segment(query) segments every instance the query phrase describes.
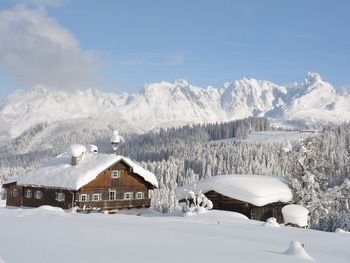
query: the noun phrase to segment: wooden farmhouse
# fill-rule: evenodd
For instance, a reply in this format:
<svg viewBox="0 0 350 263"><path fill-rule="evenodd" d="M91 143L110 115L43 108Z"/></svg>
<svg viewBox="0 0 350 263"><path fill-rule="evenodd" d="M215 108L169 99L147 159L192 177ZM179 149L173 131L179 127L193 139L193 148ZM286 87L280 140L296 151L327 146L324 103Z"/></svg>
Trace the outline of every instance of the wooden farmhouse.
<svg viewBox="0 0 350 263"><path fill-rule="evenodd" d="M221 175L208 178L197 182L193 184L186 185L178 188L176 194L181 203L186 201L187 191L191 190L197 193L202 192L206 197L212 201L214 209L238 212L245 215L251 219L263 221L271 217L276 218L278 223L283 223L282 207L291 202L293 197L292 192L288 184L279 177L256 175Z"/></svg>
<svg viewBox="0 0 350 263"><path fill-rule="evenodd" d="M151 202L149 191L158 187L158 183L154 174L144 169L136 163L125 157L114 154L106 154L98 153L96 146L90 146L87 151L83 145L72 145L69 153L62 154L44 164L43 166L20 177L12 179L4 183L3 186L6 190L7 195L6 206L15 206L38 207L44 205L56 206L66 209L74 207L79 211L114 211L125 208L133 208L150 207Z"/></svg>

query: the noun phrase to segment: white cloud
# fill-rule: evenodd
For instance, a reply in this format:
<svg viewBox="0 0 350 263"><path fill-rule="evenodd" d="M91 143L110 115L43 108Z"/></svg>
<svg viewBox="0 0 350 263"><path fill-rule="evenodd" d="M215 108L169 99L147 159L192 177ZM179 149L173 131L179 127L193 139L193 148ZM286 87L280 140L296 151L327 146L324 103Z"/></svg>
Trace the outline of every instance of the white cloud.
<svg viewBox="0 0 350 263"><path fill-rule="evenodd" d="M78 41L70 31L59 25L57 21L46 14L44 9L28 9L23 6L18 6L12 10L0 11L0 67L16 79L28 85L42 84L48 87L55 88L80 88L87 83L96 74L99 63L96 53L82 49Z"/></svg>

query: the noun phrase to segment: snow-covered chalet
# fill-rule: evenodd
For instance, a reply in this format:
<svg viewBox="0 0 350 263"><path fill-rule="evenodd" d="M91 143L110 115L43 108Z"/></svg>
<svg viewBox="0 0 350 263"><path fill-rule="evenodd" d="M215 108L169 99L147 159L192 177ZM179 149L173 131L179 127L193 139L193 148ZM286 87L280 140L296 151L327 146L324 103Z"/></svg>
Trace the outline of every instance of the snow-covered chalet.
<svg viewBox="0 0 350 263"><path fill-rule="evenodd" d="M189 191L200 192L204 194L212 201L214 209L238 212L247 216L248 218L257 220L264 221L271 217L275 217L279 223L283 223L282 207L293 201L293 195L289 185L283 178L275 176L251 175L219 175L201 180L195 183L179 187L176 192L177 197L180 202L185 202Z"/></svg>
<svg viewBox="0 0 350 263"><path fill-rule="evenodd" d="M45 205L57 206L66 209L74 207L79 211L114 211L125 208L132 208L149 207L151 202L149 191L158 187L158 182L154 174L146 170L128 158L114 154L108 154L98 153L97 147L92 145L86 147L76 144L71 146L69 152L62 154L47 162L41 167L22 176L8 180L3 185L7 194L6 206L16 206L37 207Z"/></svg>

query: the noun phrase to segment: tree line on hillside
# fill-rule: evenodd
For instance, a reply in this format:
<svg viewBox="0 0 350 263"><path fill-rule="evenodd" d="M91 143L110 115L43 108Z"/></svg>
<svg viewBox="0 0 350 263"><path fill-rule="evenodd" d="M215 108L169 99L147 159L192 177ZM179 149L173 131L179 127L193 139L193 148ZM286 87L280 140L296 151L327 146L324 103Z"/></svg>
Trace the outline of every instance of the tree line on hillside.
<svg viewBox="0 0 350 263"><path fill-rule="evenodd" d="M249 118L222 123L187 125L182 127L161 129L157 132L149 132L140 136L132 137L120 146L119 153L130 157L139 161L155 161L168 160L170 156L175 156L181 153L181 149L194 143L204 144L210 141L224 140L232 138L241 139L247 138L248 134L253 131L257 132L270 130L270 123L267 118L250 117Z"/></svg>
<svg viewBox="0 0 350 263"><path fill-rule="evenodd" d="M283 177L290 181L294 191L296 201L309 209L313 228L332 231L339 226L350 231L349 214L350 188L350 124L332 125L323 128L323 132L318 135L299 140L288 145L256 143L249 141L242 141L250 132L272 130L270 124L266 118L250 118L226 123L188 125L177 128L161 129L157 132L150 132L137 136L128 136L117 152L140 162L145 168L155 173L159 182L159 188L153 192L152 207L157 210L164 212L172 212L179 208L175 193L176 187L205 178L222 174L246 174L275 175ZM71 143L94 144L98 146L100 152L111 152L111 147L109 141L111 134L111 129L91 129L85 128L79 131L68 131L47 141L45 147L32 151L25 148L46 128L42 126L26 132L6 145L0 146L0 180L3 181L7 178L20 175L37 167L47 160L65 151Z"/></svg>
<svg viewBox="0 0 350 263"><path fill-rule="evenodd" d="M290 181L295 194L295 198L298 203L309 209L312 227L329 231L340 224L350 231L349 215L350 189L350 123L345 123L341 125L324 127L322 133L302 139L293 143L288 147L281 144L262 144L237 140L223 140L212 144L204 128L202 131L200 126L192 127L197 131L193 133L190 127L183 128L142 135L137 138L126 143L119 149L121 153L143 162L142 164L157 175L160 185L159 189L154 192L153 207L163 212L170 212L179 208L175 195L175 191L178 186L194 182L207 177L224 174L250 174L273 175L281 176ZM224 138L215 137L220 140Z"/></svg>

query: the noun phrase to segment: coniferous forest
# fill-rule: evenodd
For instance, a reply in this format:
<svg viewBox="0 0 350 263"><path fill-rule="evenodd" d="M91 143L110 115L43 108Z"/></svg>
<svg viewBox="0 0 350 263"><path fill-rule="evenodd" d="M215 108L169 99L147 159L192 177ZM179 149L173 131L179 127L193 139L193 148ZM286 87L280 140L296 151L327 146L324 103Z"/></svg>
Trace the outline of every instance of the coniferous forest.
<svg viewBox="0 0 350 263"><path fill-rule="evenodd" d="M162 129L141 135L124 135L124 141L118 149L118 154L124 155L139 162L146 168L155 173L159 182L159 188L153 192L152 207L164 213L176 211L179 207L175 194L176 187L193 182L207 177L224 174L244 174L275 175L284 177L290 182L295 194L295 200L310 210L311 227L322 230L333 231L339 227L345 230L350 230L350 211L349 207L350 195L350 123L326 126L317 133L290 143L259 143L244 139L252 132L265 131L273 129L266 118L249 118L225 123L190 125L176 128ZM46 126L39 125L7 144L0 147L1 158L0 162L1 180L14 176L18 176L39 166L45 161L66 150L71 143L94 144L98 146L100 152L111 152L109 141L112 129L72 131L46 142L49 147L42 147L33 151L22 151Z"/></svg>

